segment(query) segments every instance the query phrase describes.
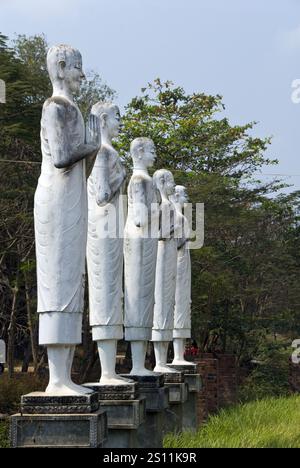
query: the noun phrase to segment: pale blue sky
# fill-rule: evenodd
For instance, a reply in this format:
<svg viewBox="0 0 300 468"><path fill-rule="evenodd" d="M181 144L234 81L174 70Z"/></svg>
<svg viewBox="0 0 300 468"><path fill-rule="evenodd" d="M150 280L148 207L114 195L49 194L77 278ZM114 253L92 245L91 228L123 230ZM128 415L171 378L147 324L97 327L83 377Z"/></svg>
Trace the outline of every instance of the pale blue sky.
<svg viewBox="0 0 300 468"><path fill-rule="evenodd" d="M155 78L170 79L190 92L199 91L222 94L226 107L226 113L232 122L241 124L254 120L259 122L256 132L260 136L275 136L269 155L280 159L280 166L264 169L263 174L281 173L295 175L285 180L295 185L294 189L300 189L300 104L296 105L291 102L291 82L300 77L300 0L0 0L0 30L10 37L15 33L34 34L44 32L50 44L65 42L79 48L82 53L85 67L99 72L106 82L118 92L118 103L122 108L148 82Z"/></svg>

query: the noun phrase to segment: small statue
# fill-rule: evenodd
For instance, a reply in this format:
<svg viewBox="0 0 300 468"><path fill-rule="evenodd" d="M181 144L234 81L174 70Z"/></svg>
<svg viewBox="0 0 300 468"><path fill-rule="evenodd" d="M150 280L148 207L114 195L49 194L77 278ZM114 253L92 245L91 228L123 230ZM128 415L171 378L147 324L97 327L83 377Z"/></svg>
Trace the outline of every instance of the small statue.
<svg viewBox="0 0 300 468"><path fill-rule="evenodd" d="M153 372L145 368L145 359L148 342L151 338L151 332L153 321L155 274L158 238L157 237L159 216L156 191L147 169L152 166L156 157L155 147L153 141L147 138L136 138L131 145L131 154L133 162L133 173L128 188L128 215L125 228L124 241L125 283L125 339L131 342L133 367L130 375L152 375Z"/></svg>
<svg viewBox="0 0 300 468"><path fill-rule="evenodd" d="M185 340L191 337L191 265L190 252L188 244L190 234L189 229L188 220L183 214L184 204L188 202L188 198L185 187L177 185L175 188L175 192L171 199L175 207L176 224L180 233L177 246L177 268L176 291L175 299L174 320L173 342L174 350L174 359L172 364L177 365L190 365L190 363L184 359L185 345Z"/></svg>
<svg viewBox="0 0 300 468"><path fill-rule="evenodd" d="M175 239L175 208L170 198L174 193L175 184L172 172L162 169L155 172L153 176L153 180L156 187L160 193L161 200L160 205L160 226L156 270L154 318L152 334L156 363L154 371L162 373L171 373L177 371L167 366L167 356L169 343L173 338L175 297L176 283L177 257L177 243Z"/></svg>
<svg viewBox="0 0 300 468"><path fill-rule="evenodd" d="M47 57L48 70L53 87L53 95L44 103L41 122L42 167L35 195L34 208L38 290L38 310L40 323L39 342L47 347L50 378L46 393L56 395L75 395L89 393L90 390L73 383L71 379L71 368L76 344L81 343L82 316L84 304L85 270L85 259L87 232L87 212L86 161L92 166L100 145L100 131L98 119L94 116L90 117L86 132L82 115L72 96L79 91L83 77L81 52L66 45L60 45L50 48Z"/></svg>
<svg viewBox="0 0 300 468"><path fill-rule="evenodd" d="M123 310L122 303L123 289L122 284L123 274L123 242L124 220L122 202L122 194L126 173L117 153L112 144L112 139L118 136L120 125L120 113L118 107L110 103L99 102L92 107L92 114L99 118L101 133L101 146L96 159L93 170L88 180L88 227L87 260L89 287L89 306L93 340L97 342L98 349L101 365L100 385L116 385L125 384L129 381L117 375L115 371L117 346L117 341L123 338Z"/></svg>

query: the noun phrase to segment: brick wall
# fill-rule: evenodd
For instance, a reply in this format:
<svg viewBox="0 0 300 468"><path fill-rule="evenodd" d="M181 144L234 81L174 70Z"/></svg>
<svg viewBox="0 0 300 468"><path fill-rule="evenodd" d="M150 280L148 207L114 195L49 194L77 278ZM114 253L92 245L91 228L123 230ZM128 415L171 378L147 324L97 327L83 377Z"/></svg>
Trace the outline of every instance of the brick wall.
<svg viewBox="0 0 300 468"><path fill-rule="evenodd" d="M197 369L202 378L203 386L198 398L198 406L197 410L198 414L198 421L199 425L207 420L208 415L217 413L222 408L235 403L237 399L237 368L235 356L226 355L201 354L195 361L197 364Z"/></svg>

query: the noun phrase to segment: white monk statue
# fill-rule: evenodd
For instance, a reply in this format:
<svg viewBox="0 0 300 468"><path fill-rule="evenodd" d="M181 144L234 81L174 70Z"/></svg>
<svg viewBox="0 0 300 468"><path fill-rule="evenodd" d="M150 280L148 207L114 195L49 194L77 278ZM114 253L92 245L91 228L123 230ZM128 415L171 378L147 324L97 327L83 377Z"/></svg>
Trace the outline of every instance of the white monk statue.
<svg viewBox="0 0 300 468"><path fill-rule="evenodd" d="M122 205L122 194L126 173L117 153L112 144L112 139L118 136L120 125L120 113L118 107L110 103L99 102L93 106L92 113L99 118L101 133L101 147L98 153L93 170L88 180L88 227L87 258L89 289L90 324L92 328L92 337L97 343L101 366L100 385L116 385L125 384L129 382L117 375L115 371L117 346L117 341L123 338L123 308L122 304L123 288L122 284L123 274L123 246L124 224Z"/></svg>
<svg viewBox="0 0 300 468"><path fill-rule="evenodd" d="M55 395L69 395L89 393L88 389L74 384L71 379L71 368L76 344L81 343L82 314L84 305L85 260L87 229L86 163L92 164L100 146L100 131L98 119L91 115L86 131L82 115L72 96L79 91L81 81L84 77L81 54L76 50L64 44L50 48L47 57L48 70L53 87L53 95L44 103L41 122L41 137L42 159L41 173L35 195L34 210L37 265L39 327L39 343L47 347L50 379L46 392Z"/></svg>
<svg viewBox="0 0 300 468"><path fill-rule="evenodd" d="M170 198L174 193L175 184L172 172L162 169L155 172L153 176L154 183L160 193L160 227L156 267L155 296L154 317L152 334L156 363L154 371L162 373L171 373L177 371L167 367L167 356L169 343L173 340L174 316L175 295L176 285L177 255L177 243L175 237L175 208Z"/></svg>
<svg viewBox="0 0 300 468"><path fill-rule="evenodd" d="M191 265L189 245L190 230L187 218L183 214L184 204L188 202L186 187L177 185L175 188L175 192L171 199L174 204L176 211L175 210L176 223L178 231L177 248L177 273L174 318L173 345L174 345L174 359L172 364L177 365L188 365L192 364L184 359L184 355L186 339L191 338Z"/></svg>
<svg viewBox="0 0 300 468"><path fill-rule="evenodd" d="M151 338L151 332L153 321L154 296L157 247L158 218L159 214L156 193L152 179L148 173L148 168L152 166L156 157L155 147L153 141L147 138L136 138L131 145L131 154L133 162L133 173L128 188L128 215L125 228L124 243L125 267L125 339L131 343L133 367L131 373L133 375L150 375L154 373L145 368L145 359L148 342Z"/></svg>

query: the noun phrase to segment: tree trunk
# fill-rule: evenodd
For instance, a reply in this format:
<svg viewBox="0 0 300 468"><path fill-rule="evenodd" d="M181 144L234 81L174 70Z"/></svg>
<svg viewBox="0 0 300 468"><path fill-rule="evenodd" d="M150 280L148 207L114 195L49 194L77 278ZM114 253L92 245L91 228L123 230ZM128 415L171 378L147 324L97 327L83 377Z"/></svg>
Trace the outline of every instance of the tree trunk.
<svg viewBox="0 0 300 468"><path fill-rule="evenodd" d="M11 308L10 323L8 329L8 337L7 356L8 372L10 377L12 377L14 373L14 360L15 338L16 323L17 307L17 301L19 289L19 272L18 270L16 277L15 287L12 289L13 293L12 304Z"/></svg>
<svg viewBox="0 0 300 468"><path fill-rule="evenodd" d="M34 320L33 319L33 312L31 307L30 292L27 273L25 270L23 273L25 285L25 292L26 302L27 316L28 324L30 335L31 350L33 362L34 372L35 373L37 372L38 362L38 346L35 337L36 337Z"/></svg>

